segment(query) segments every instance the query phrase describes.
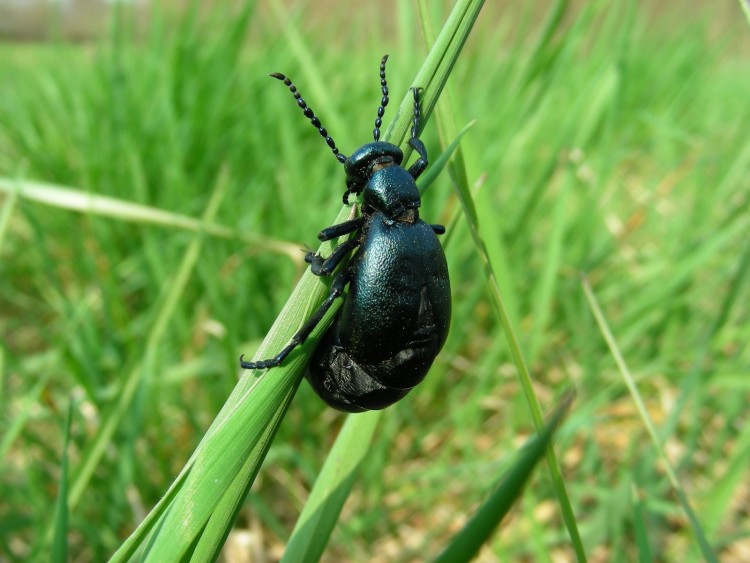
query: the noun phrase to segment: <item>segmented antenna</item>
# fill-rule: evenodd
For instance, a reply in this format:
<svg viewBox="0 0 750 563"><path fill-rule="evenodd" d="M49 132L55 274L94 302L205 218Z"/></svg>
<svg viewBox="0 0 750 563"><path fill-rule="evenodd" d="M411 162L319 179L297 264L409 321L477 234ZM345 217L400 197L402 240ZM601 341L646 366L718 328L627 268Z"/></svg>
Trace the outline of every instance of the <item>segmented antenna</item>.
<svg viewBox="0 0 750 563"><path fill-rule="evenodd" d="M421 116L421 110L419 98L419 92L424 89L420 87L415 87L410 89L412 90L414 95L414 103L413 122L411 134L412 138L418 138L418 132L419 124Z"/></svg>
<svg viewBox="0 0 750 563"><path fill-rule="evenodd" d="M297 104L302 110L304 114L310 121L324 139L338 161L343 164L346 160L346 156L341 154L334 141L327 131L322 125L320 121L315 115L313 111L307 104L291 80L281 73L272 73L270 76L282 81L289 88L297 102Z"/></svg>
<svg viewBox="0 0 750 563"><path fill-rule="evenodd" d="M382 96L380 105L377 112L377 117L375 121L375 127L373 133L374 141L378 141L380 136L380 128L382 124L382 118L384 114L385 108L388 104L389 100L388 95L388 90L385 71L386 63L388 59L388 55L386 53L381 60L380 67L380 79Z"/></svg>

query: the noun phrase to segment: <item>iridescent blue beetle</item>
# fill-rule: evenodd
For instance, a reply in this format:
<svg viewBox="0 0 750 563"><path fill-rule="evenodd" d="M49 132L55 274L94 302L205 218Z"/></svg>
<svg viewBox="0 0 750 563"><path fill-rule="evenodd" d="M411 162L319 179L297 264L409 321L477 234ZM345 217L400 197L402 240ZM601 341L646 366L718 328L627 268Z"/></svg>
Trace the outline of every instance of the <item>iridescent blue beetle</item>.
<svg viewBox="0 0 750 563"><path fill-rule="evenodd" d="M436 235L445 233L444 226L427 224L419 218L420 197L415 181L429 164L425 147L418 138L420 115L419 88L413 88L414 98L413 124L409 144L420 156L408 169L402 168L403 153L398 146L379 140L383 114L389 100L385 71L387 55L381 59L380 72L382 96L373 133L374 141L359 148L347 158L339 152L333 140L288 78L278 73L270 75L283 81L293 94L304 114L319 131L346 172L345 204L351 194L364 194L360 217L321 230L317 238L326 241L352 233L348 240L339 244L327 258L309 252L305 258L315 276L331 275L344 258L354 251L348 264L335 275L328 297L278 355L266 360L240 363L244 369L266 369L280 365L293 349L304 342L337 298L344 297L343 305L313 354L306 377L319 396L332 407L349 412L382 409L398 401L423 380L447 338L451 312L450 285L445 255Z"/></svg>

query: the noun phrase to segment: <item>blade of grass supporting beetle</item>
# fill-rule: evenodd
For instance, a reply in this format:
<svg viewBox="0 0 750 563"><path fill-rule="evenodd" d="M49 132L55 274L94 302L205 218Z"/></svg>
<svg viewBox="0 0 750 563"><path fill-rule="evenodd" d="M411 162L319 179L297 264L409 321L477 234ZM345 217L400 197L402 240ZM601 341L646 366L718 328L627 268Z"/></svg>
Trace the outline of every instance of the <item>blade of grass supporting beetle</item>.
<svg viewBox="0 0 750 563"><path fill-rule="evenodd" d="M439 563L452 563L471 560L489 539L494 531L519 497L533 470L551 446L553 434L566 414L575 395L569 394L559 405L547 424L538 435L533 437L522 447L519 458L487 500L480 507L472 518L452 540L435 561Z"/></svg>
<svg viewBox="0 0 750 563"><path fill-rule="evenodd" d="M181 489L192 465L194 459L194 455L183 468L178 476L158 503L154 506L146 517L113 555L110 560L113 563L117 563L130 561L139 549L146 544L149 535L157 526L160 519L164 517L166 511L173 501L176 495Z"/></svg>
<svg viewBox="0 0 750 563"><path fill-rule="evenodd" d="M667 455L662 445L654 424L642 398L632 375L627 366L595 296L587 279L584 275L582 282L584 293L601 332L617 365L655 448L664 465L665 471L681 506L689 522L704 557L707 561L716 562L716 558L685 492Z"/></svg>
<svg viewBox="0 0 750 563"><path fill-rule="evenodd" d="M260 469L282 419L295 393L289 393L285 398L285 402L276 410L273 418L249 455L237 476L232 482L213 511L191 558L196 561L216 561L246 496Z"/></svg>
<svg viewBox="0 0 750 563"><path fill-rule="evenodd" d="M330 452L291 535L281 562L314 562L320 559L343 506L350 492L358 473L359 468L370 450L370 443L382 411L372 411L348 417Z"/></svg>
<svg viewBox="0 0 750 563"><path fill-rule="evenodd" d="M424 89L421 101L423 121L422 128L426 123L442 91L454 65L483 6L483 0L459 0L455 4L442 29L433 42L427 58L413 81L412 86ZM411 116L414 98L406 96L399 106L394 120L386 130L385 137L395 144L403 144L410 130L411 120L401 116ZM424 24L427 12L423 10L421 18Z"/></svg>
<svg viewBox="0 0 750 563"><path fill-rule="evenodd" d="M176 274L174 282L165 292L162 303L148 337L143 362L134 368L125 380L117 400L110 411L103 418L103 422L96 437L84 455L70 491L70 507L75 507L81 498L112 437L129 410L138 388L154 371L154 358L176 305L186 286L190 275L198 259L203 239L200 233L191 243ZM218 182L204 215L205 221L210 222L213 218L225 193L226 183L223 176Z"/></svg>
<svg viewBox="0 0 750 563"><path fill-rule="evenodd" d="M480 217L470 191L462 152L459 148L449 166L449 170L466 217L472 238L484 264L491 295L518 370L519 379L525 395L536 429L540 431L543 424L540 404L534 393L532 381L515 332L513 323L503 300L495 272L497 263L504 270L504 253L490 255L484 242L487 237L481 226L494 224L494 218L486 215ZM547 450L549 471L566 526L579 561L585 561L586 557L579 531L562 475L561 469L552 445ZM438 127L443 142L455 137L455 120L450 109L450 98L447 94L438 110ZM426 17L423 17L424 35L427 42L434 35ZM479 208L485 212L494 208L490 205L484 205ZM419 4L421 10L426 14L426 5L423 0ZM493 248L498 251L502 248L496 244Z"/></svg>

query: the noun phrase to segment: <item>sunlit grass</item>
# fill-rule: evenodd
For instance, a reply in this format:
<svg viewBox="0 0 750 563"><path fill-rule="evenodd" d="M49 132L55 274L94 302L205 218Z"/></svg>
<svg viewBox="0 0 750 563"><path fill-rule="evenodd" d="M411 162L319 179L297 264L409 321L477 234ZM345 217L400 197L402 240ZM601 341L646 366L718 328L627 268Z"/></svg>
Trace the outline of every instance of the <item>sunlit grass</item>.
<svg viewBox="0 0 750 563"><path fill-rule="evenodd" d="M424 58L417 15L409 8L395 10L392 28L369 25L377 15L347 13L347 20L321 23L265 6L228 19L218 11L183 21L159 20L135 41L123 28L100 46L0 47L0 372L2 409L0 519L3 556L16 559L47 552L63 464L68 404L75 401L67 454L69 549L80 560L103 560L117 548L171 484L237 383L239 353L253 354L303 271L303 249L337 215L344 186L340 167L269 71L291 75L345 154L369 138L378 99L377 63L389 52L388 78L394 101L401 99ZM672 561L699 557L700 551L641 417L586 301L579 273L585 273L679 481L716 555L731 560L747 549L749 522L740 505L748 493L748 264L750 136L750 64L735 53L747 52L748 31L738 9L733 39L714 40L710 16L667 27L622 1L549 16L546 3L522 13L485 12L447 82L456 128L476 120L460 143L481 233L539 401L549 411L563 390L575 386L578 396L555 445L587 555L630 560L649 552ZM422 217L450 226L446 245L454 297L452 334L426 381L403 401L383 413L361 472L327 549L352 560L435 557L488 493L534 425L488 290L486 276L446 169L424 195ZM302 383L235 526L260 531L259 547L274 557L285 544L344 417L326 407ZM572 552L547 473L538 471L514 514L482 554L548 560ZM63 186L109 208L74 206L70 192L31 198L25 187ZM432 158L441 151L435 120L423 133ZM446 14L433 15L438 29Z"/></svg>

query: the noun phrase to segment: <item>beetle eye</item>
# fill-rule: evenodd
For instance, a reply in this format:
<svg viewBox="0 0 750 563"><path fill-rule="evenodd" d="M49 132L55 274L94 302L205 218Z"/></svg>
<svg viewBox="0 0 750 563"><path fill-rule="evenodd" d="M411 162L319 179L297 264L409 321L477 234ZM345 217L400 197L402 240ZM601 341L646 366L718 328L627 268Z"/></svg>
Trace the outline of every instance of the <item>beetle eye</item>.
<svg viewBox="0 0 750 563"><path fill-rule="evenodd" d="M396 221L404 223L414 224L418 220L419 216L417 209L406 209L396 217Z"/></svg>

